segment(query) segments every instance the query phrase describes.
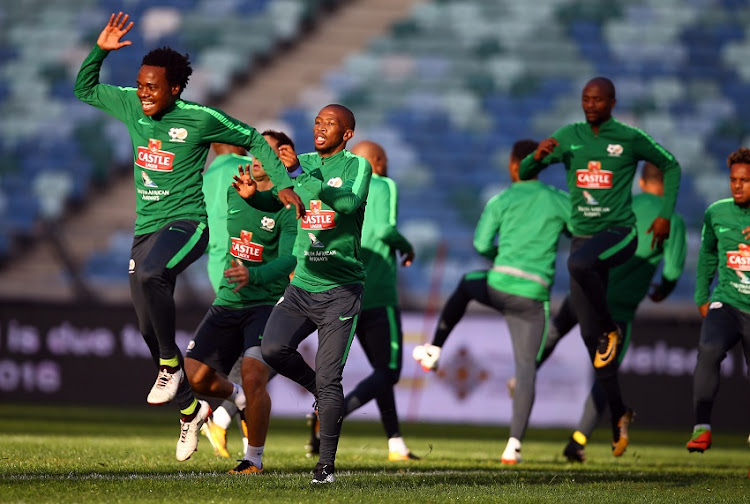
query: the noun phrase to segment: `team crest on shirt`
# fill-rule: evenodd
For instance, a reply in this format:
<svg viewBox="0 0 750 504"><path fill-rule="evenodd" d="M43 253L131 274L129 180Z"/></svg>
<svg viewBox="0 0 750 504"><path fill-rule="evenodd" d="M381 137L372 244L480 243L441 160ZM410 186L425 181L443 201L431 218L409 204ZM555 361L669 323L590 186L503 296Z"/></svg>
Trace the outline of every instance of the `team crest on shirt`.
<svg viewBox="0 0 750 504"><path fill-rule="evenodd" d="M269 217L265 216L264 215L261 219L261 228L264 230L268 231L272 231L275 226L275 220Z"/></svg>
<svg viewBox="0 0 750 504"><path fill-rule="evenodd" d="M188 135L188 131L184 128L171 128L168 132L171 142L185 142L186 139Z"/></svg>
<svg viewBox="0 0 750 504"><path fill-rule="evenodd" d="M148 146L138 146L135 158L135 164L140 168L148 170L163 172L172 172L175 154L168 151L162 150L162 141L155 139L149 139Z"/></svg>
<svg viewBox="0 0 750 504"><path fill-rule="evenodd" d="M252 242L253 233L242 229L239 237L231 237L230 255L239 259L254 262L262 262L263 258L262 256L264 245Z"/></svg>
<svg viewBox="0 0 750 504"><path fill-rule="evenodd" d="M327 185L337 188L341 187L343 183L342 179L339 177L335 177L328 180Z"/></svg>
<svg viewBox="0 0 750 504"><path fill-rule="evenodd" d="M322 207L322 202L319 200L310 200L309 209L301 220L301 228L308 230L322 230L335 228L335 212L330 210L324 210Z"/></svg>
<svg viewBox="0 0 750 504"><path fill-rule="evenodd" d="M576 170L576 186L585 189L612 189L612 172L607 170L603 170L601 166L601 161L589 161L586 169L582 169Z"/></svg>
<svg viewBox="0 0 750 504"><path fill-rule="evenodd" d="M727 259L727 267L735 271L740 280L741 283L746 284L750 284L750 278L746 272L750 271L750 245L742 243L738 244L738 250L734 251L726 251Z"/></svg>
<svg viewBox="0 0 750 504"><path fill-rule="evenodd" d="M609 144L607 147L607 151L610 157L620 157L623 153L624 150L622 145L618 144Z"/></svg>

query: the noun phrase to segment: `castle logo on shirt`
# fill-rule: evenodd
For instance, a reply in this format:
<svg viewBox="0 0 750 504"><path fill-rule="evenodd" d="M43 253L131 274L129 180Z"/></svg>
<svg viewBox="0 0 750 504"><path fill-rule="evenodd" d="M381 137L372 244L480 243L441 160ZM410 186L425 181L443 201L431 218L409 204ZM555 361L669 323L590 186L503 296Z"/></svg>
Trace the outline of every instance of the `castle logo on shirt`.
<svg viewBox="0 0 750 504"><path fill-rule="evenodd" d="M136 154L135 165L143 169L162 172L171 172L173 168L175 154L167 151L161 150L162 144L161 140L149 139L148 147L138 146Z"/></svg>
<svg viewBox="0 0 750 504"><path fill-rule="evenodd" d="M310 207L301 221L301 228L307 230L318 230L331 229L335 228L335 212L330 210L323 210L321 200L311 200L309 206Z"/></svg>
<svg viewBox="0 0 750 504"><path fill-rule="evenodd" d="M231 241L230 254L234 257L253 262L262 262L263 258L262 256L264 245L252 242L253 232L242 230L240 233L240 237L231 237Z"/></svg>
<svg viewBox="0 0 750 504"><path fill-rule="evenodd" d="M585 189L612 189L612 173L613 172L601 169L601 161L589 161L586 169L582 169L576 170L576 186Z"/></svg>
<svg viewBox="0 0 750 504"><path fill-rule="evenodd" d="M750 245L739 243L737 251L726 251L727 259L727 267L735 271L743 284L750 284L750 279L745 272L750 271Z"/></svg>

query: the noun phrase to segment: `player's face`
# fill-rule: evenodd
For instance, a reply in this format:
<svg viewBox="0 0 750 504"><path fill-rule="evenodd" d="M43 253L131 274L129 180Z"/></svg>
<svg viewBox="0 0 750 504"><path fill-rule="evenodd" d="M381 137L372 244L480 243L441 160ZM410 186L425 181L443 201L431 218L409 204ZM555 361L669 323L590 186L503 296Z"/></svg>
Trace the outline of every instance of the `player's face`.
<svg viewBox="0 0 750 504"><path fill-rule="evenodd" d="M319 113L315 120L313 129L315 150L322 156L330 156L339 152L344 149L346 142L351 138L353 134L352 130L348 127L344 118L340 111L336 108L332 107L325 107Z"/></svg>
<svg viewBox="0 0 750 504"><path fill-rule="evenodd" d="M746 207L750 205L750 164L740 163L735 163L730 168L730 187L734 203L742 207Z"/></svg>
<svg viewBox="0 0 750 504"><path fill-rule="evenodd" d="M609 93L603 86L596 82L592 82L585 87L582 93L582 106L587 122L592 125L598 125L609 119L613 108L615 104L615 99L611 97Z"/></svg>
<svg viewBox="0 0 750 504"><path fill-rule="evenodd" d="M142 110L146 116L155 116L165 111L175 103L179 93L179 86L170 86L166 76L166 68L162 67L147 65L142 65L139 71L137 79L137 95L141 102Z"/></svg>

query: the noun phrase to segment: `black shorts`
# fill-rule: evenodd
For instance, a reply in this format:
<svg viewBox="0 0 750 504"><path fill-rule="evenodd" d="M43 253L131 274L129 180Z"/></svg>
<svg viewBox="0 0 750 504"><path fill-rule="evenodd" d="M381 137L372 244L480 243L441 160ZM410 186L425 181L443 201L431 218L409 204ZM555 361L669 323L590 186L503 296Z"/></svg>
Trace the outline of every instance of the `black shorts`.
<svg viewBox="0 0 750 504"><path fill-rule="evenodd" d="M212 305L198 327L193 339L188 346L186 356L201 362L216 370L228 375L237 359L242 355L262 360L259 350L265 326L273 308L273 305L262 305L241 309Z"/></svg>

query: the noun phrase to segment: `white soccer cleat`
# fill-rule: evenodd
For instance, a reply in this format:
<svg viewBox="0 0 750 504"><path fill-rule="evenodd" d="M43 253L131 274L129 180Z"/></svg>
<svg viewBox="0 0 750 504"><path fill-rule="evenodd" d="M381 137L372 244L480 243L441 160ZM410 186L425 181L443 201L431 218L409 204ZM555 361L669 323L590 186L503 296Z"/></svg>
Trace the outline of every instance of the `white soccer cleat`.
<svg viewBox="0 0 750 504"><path fill-rule="evenodd" d="M509 439L505 449L501 457L501 463L507 465L514 465L519 463L522 461L521 452L521 443L518 439L511 437Z"/></svg>
<svg viewBox="0 0 750 504"><path fill-rule="evenodd" d="M181 430L176 449L176 459L179 461L184 461L190 458L193 453L197 450L198 440L198 434L201 428L211 413L211 408L207 402L200 399L197 412L193 420L186 422L180 419L180 426Z"/></svg>
<svg viewBox="0 0 750 504"><path fill-rule="evenodd" d="M184 377L183 369L179 368L175 371L171 371L166 366L162 366L160 370L155 383L149 393L147 399L148 404L159 405L167 403L175 397L180 383Z"/></svg>
<svg viewBox="0 0 750 504"><path fill-rule="evenodd" d="M415 360L420 363L423 370L427 372L437 370L441 351L441 347L430 344L416 346L413 350L412 355Z"/></svg>

